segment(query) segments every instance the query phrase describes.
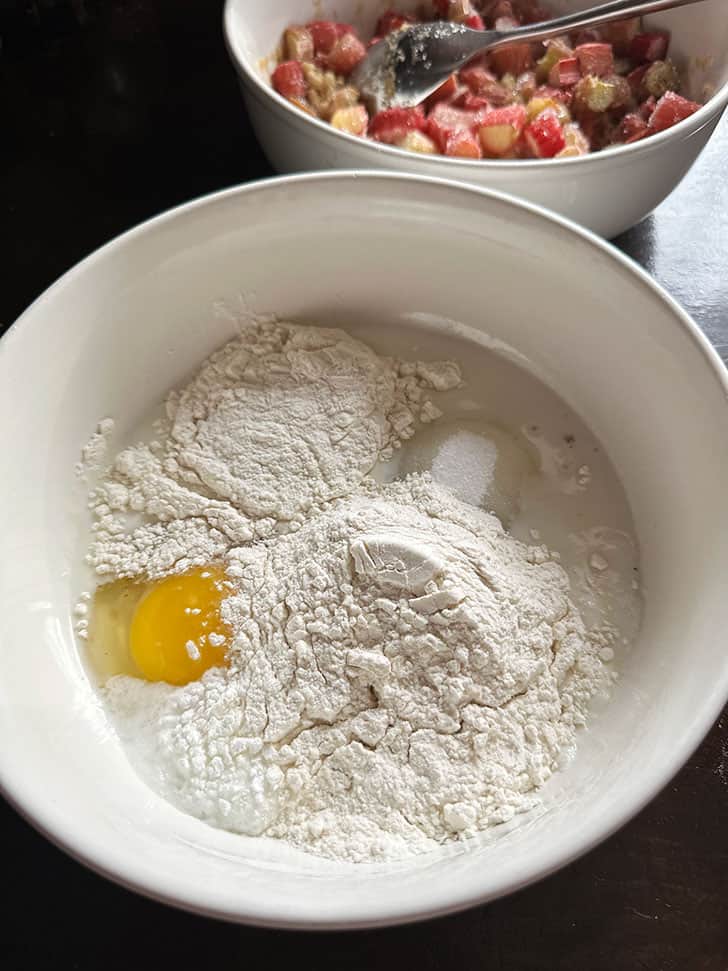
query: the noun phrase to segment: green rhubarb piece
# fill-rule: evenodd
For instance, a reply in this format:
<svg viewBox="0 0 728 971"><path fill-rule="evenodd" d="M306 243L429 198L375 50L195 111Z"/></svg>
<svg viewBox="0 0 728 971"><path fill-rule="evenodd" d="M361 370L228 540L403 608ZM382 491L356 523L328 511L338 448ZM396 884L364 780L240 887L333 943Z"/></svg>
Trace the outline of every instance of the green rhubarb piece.
<svg viewBox="0 0 728 971"><path fill-rule="evenodd" d="M616 90L614 83L589 74L580 80L575 87L574 96L577 103L596 113L605 112L615 100Z"/></svg>
<svg viewBox="0 0 728 971"><path fill-rule="evenodd" d="M535 71L537 80L542 83L547 82L552 67L562 59L573 56L573 50L564 41L556 40L549 43L545 53L542 58L537 61Z"/></svg>
<svg viewBox="0 0 728 971"><path fill-rule="evenodd" d="M668 91L678 91L680 86L680 79L679 72L670 60L653 62L647 70L644 76L644 86L649 93L657 99L661 97Z"/></svg>

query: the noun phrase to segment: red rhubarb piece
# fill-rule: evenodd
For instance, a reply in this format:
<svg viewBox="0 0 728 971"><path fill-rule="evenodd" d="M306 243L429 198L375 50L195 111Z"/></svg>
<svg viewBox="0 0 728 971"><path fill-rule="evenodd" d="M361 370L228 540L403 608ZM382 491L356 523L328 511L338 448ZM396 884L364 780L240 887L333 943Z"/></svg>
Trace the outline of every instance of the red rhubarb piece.
<svg viewBox="0 0 728 971"><path fill-rule="evenodd" d="M453 74L425 100L425 108L430 109L439 102L444 101L449 101L457 95L458 91L458 83L456 75Z"/></svg>
<svg viewBox="0 0 728 971"><path fill-rule="evenodd" d="M415 22L415 19L409 15L400 13L393 10L389 10L382 14L377 22L375 32L380 38L395 30L397 30L407 25Z"/></svg>
<svg viewBox="0 0 728 971"><path fill-rule="evenodd" d="M505 74L519 75L528 70L533 64L533 52L530 43L516 43L495 51L490 52L488 56L489 62L495 73L501 77Z"/></svg>
<svg viewBox="0 0 728 971"><path fill-rule="evenodd" d="M401 140L410 130L423 130L425 123L425 117L422 108L418 106L414 108L394 108L386 109L376 114L371 120L369 127L368 134L373 138L384 143L393 144Z"/></svg>
<svg viewBox="0 0 728 971"><path fill-rule="evenodd" d="M307 86L300 62L294 61L284 61L277 66L273 72L271 79L274 87L281 95L287 98L304 99L306 94Z"/></svg>
<svg viewBox="0 0 728 971"><path fill-rule="evenodd" d="M630 112L623 117L620 126L620 133L622 140L626 143L631 143L638 140L648 134L648 124L640 115L634 112Z"/></svg>
<svg viewBox="0 0 728 971"><path fill-rule="evenodd" d="M619 56L624 56L629 54L631 44L635 37L640 31L641 22L639 17L635 17L613 22L602 26L600 31L604 40L612 45L615 53Z"/></svg>
<svg viewBox="0 0 728 971"><path fill-rule="evenodd" d="M366 55L366 47L354 34L348 33L341 36L336 42L330 51L325 57L326 66L337 74L347 77Z"/></svg>
<svg viewBox="0 0 728 971"><path fill-rule="evenodd" d="M313 39L316 54L328 54L334 46L337 40L346 33L352 33L353 29L349 25L337 23L332 21L314 21L307 24L306 26Z"/></svg>
<svg viewBox="0 0 728 971"><path fill-rule="evenodd" d="M643 90L643 84L645 75L649 67L648 63L639 66L631 71L626 78L632 91L633 95L638 96Z"/></svg>
<svg viewBox="0 0 728 971"><path fill-rule="evenodd" d="M602 43L584 43L575 48L574 55L577 59L582 76L592 75L598 77L608 76L614 73L614 64L613 51L610 44Z"/></svg>
<svg viewBox="0 0 728 971"><path fill-rule="evenodd" d="M555 87L565 88L575 85L581 79L581 74L577 58L573 57L560 59L552 68L549 74L549 84Z"/></svg>
<svg viewBox="0 0 728 971"><path fill-rule="evenodd" d="M670 35L668 31L656 31L637 34L633 39L630 45L630 57L637 62L651 62L664 59L668 50Z"/></svg>
<svg viewBox="0 0 728 971"><path fill-rule="evenodd" d="M490 157L502 157L513 149L525 125L527 117L526 108L522 105L512 105L490 110L483 116L482 123L479 129L479 136L483 153Z"/></svg>
<svg viewBox="0 0 728 971"><path fill-rule="evenodd" d="M698 103L689 100L669 90L659 99L653 112L649 119L649 127L651 132L658 132L669 128L693 114L701 107Z"/></svg>
<svg viewBox="0 0 728 971"><path fill-rule="evenodd" d="M550 158L556 155L566 145L562 127L554 110L548 108L539 115L524 129L523 136L530 153L537 158Z"/></svg>
<svg viewBox="0 0 728 971"><path fill-rule="evenodd" d="M445 145L444 154L450 156L477 159L482 158L482 152L480 142L477 136L470 130L460 130L452 133L447 139Z"/></svg>

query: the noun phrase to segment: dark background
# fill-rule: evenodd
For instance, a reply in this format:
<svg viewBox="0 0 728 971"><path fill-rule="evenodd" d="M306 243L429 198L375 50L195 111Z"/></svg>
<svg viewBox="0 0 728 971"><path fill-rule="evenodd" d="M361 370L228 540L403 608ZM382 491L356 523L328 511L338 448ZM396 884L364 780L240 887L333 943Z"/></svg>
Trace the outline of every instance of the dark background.
<svg viewBox="0 0 728 971"><path fill-rule="evenodd" d="M639 817L592 853L548 880L494 904L430 923L379 931L333 934L274 932L227 925L181 913L129 893L96 876L57 851L0 801L4 897L0 938L1 969L124 969L248 966L260 962L275 969L288 960L305 969L496 969L500 971L633 971L728 971L728 717L725 713L688 765ZM54 279L90 251L132 225L178 203L219 188L272 174L252 135L223 46L220 0L0 0L0 332ZM724 358L728 358L728 117L684 183L654 215L615 242L642 264L692 313Z"/></svg>

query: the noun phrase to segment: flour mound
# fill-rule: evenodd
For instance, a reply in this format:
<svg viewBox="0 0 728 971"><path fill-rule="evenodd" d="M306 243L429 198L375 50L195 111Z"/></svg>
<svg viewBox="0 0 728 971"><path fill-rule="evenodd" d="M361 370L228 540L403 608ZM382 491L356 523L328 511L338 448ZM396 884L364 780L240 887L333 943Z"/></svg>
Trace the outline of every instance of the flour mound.
<svg viewBox="0 0 728 971"><path fill-rule="evenodd" d="M153 578L208 562L231 546L299 527L305 514L330 500L352 494L377 462L414 434L417 421L429 421L441 414L429 398L428 389L444 391L460 384L460 370L452 363L408 363L382 357L342 331L281 323L250 323L238 336L209 358L186 388L168 396L163 441L126 449L117 458L111 470L90 498L96 522L88 560L101 576L126 577L144 575Z"/></svg>
<svg viewBox="0 0 728 971"><path fill-rule="evenodd" d="M156 695L156 716L145 720L145 732L168 797L182 809L216 826L246 834L276 837L322 856L357 862L401 858L474 833L531 807L534 794L572 747L591 697L610 682L569 596L567 575L543 548L528 547L509 536L495 517L461 503L423 474L385 487L370 484L347 498L334 501L294 533L231 550L225 562L235 590L223 605L223 615L235 633L228 668L212 669L197 683ZM118 677L107 685L112 706L149 711L148 685Z"/></svg>

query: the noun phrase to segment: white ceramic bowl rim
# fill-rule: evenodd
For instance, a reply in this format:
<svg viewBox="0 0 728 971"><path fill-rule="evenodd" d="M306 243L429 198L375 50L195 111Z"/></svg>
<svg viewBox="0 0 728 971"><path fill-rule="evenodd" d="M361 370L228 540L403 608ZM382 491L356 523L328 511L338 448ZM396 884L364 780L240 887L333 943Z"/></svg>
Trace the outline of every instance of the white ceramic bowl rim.
<svg viewBox="0 0 728 971"><path fill-rule="evenodd" d="M447 156L437 156L437 160L460 168L463 172L474 169L485 170L492 167L502 170L532 170L537 171L557 165L561 167L608 164L616 153L620 157L638 154L644 150L646 140L650 147L655 147L689 130L698 131L713 120L716 110L722 111L728 103L728 82L723 85L692 115L673 126L643 140L576 157L556 159L470 159ZM264 98L271 98L284 110L302 122L311 124L336 138L343 139L360 147L364 145L370 150L397 158L411 158L414 153L400 148L346 133L317 118L300 111L268 84L250 67L247 59L237 43L233 10L236 0L226 0L223 15L223 27L225 40L230 56L246 77Z"/></svg>
<svg viewBox="0 0 728 971"><path fill-rule="evenodd" d="M427 908L404 901L399 912L384 911L367 901L359 917L308 923L281 914L267 902L241 913L234 908L222 909L204 885L198 887L195 896L180 894L172 872L157 872L154 881L124 849L106 843L89 846L89 836L67 819L61 824L44 799L34 797L27 772L9 775L4 750L0 748L0 791L19 813L49 840L94 871L145 896L206 916L261 926L318 929L354 929L405 923L448 914L515 891L547 876L590 850L635 816L664 787L690 757L712 727L728 698L728 668L714 680L710 704L706 703L674 741L669 758L646 767L618 810L601 816L585 827L566 852L546 846L537 870L526 862L505 886L484 893L479 876L462 881L458 893L436 887L429 892ZM112 240L75 265L38 297L0 339L0 365L13 351L13 338L35 308L51 302L57 293L116 252L131 246L148 231L171 224L188 211L271 188L306 182L345 182L353 179L403 182L444 187L452 191L495 200L557 225L578 236L585 246L607 255L666 304L695 345L728 401L728 374L715 350L688 314L638 265L592 232L535 204L527 203L509 195L448 180L397 173L353 170L279 177L239 186L201 197L160 214Z"/></svg>

